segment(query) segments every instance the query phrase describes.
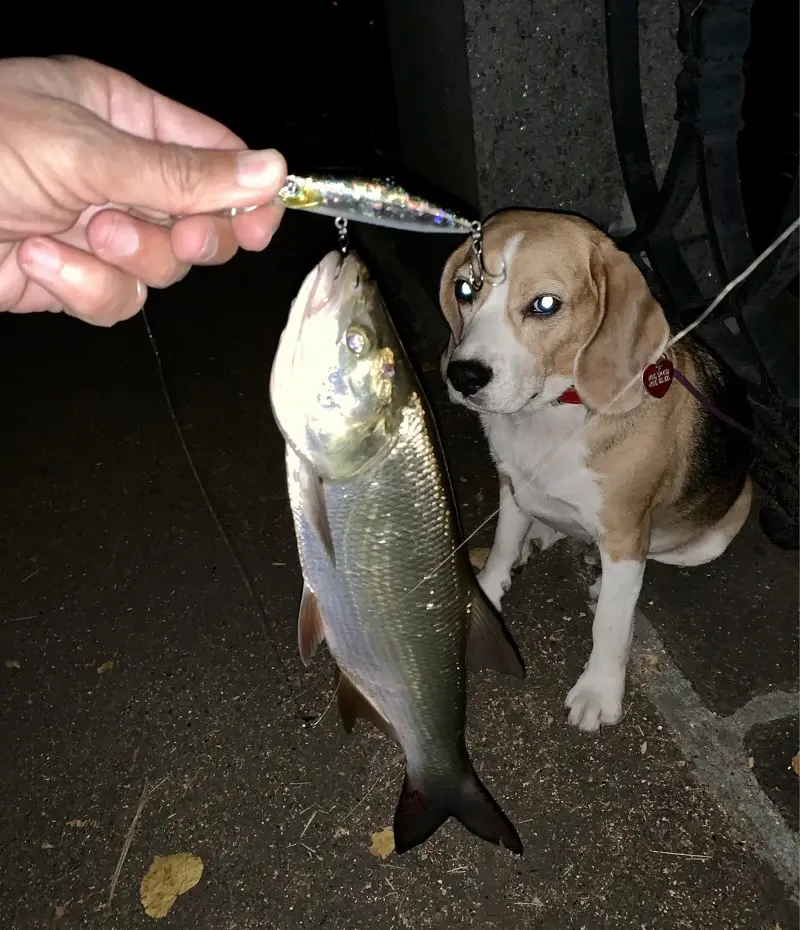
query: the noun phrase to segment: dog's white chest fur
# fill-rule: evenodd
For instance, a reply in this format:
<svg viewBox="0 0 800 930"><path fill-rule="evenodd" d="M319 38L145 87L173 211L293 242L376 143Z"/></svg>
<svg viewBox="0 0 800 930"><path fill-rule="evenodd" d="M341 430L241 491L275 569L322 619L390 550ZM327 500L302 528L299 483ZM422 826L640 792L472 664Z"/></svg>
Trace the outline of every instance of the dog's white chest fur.
<svg viewBox="0 0 800 930"><path fill-rule="evenodd" d="M481 419L498 471L510 478L518 507L526 514L539 520L557 533L590 541L598 535L602 495L595 476L586 466L586 445L581 435L573 437L583 426L586 415L585 407L574 405L547 406L535 412L515 415L481 413Z"/></svg>

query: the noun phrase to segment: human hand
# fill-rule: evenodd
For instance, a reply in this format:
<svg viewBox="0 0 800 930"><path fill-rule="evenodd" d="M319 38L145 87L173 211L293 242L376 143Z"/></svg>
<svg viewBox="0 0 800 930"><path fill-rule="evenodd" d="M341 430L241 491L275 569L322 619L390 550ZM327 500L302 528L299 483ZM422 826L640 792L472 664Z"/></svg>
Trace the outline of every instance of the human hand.
<svg viewBox="0 0 800 930"><path fill-rule="evenodd" d="M266 248L282 218L283 207L270 205L230 218L188 215L171 222L171 214L207 214L236 206L269 204L284 183L287 166L276 150L248 151L244 142L218 122L154 92L123 73L83 58L21 58L0 60L0 312L62 311L91 323L108 326L135 315L144 305L148 287L162 288L181 280L193 264L216 265L230 260L239 248L256 251Z"/></svg>

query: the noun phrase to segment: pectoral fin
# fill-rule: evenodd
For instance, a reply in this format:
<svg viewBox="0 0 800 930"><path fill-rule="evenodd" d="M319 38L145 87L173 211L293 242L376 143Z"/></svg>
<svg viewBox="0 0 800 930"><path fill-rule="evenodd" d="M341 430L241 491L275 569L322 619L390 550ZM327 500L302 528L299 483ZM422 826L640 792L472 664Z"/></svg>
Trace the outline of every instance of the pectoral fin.
<svg viewBox="0 0 800 930"><path fill-rule="evenodd" d="M335 565L335 552L325 499L323 481L309 462L297 458L297 475L300 486L301 497L304 516L319 538L331 560Z"/></svg>
<svg viewBox="0 0 800 930"><path fill-rule="evenodd" d="M298 618L298 643L300 655L305 666L309 664L318 646L324 639L324 627L316 596L304 582Z"/></svg>
<svg viewBox="0 0 800 930"><path fill-rule="evenodd" d="M350 734L358 716L366 719L399 745L400 743L395 731L389 722L384 718L341 670L337 665L335 673L336 692L340 714L345 731Z"/></svg>
<svg viewBox="0 0 800 930"><path fill-rule="evenodd" d="M476 582L474 588L467 648L467 660L472 670L490 669L519 678L525 678L525 668L515 644L500 618Z"/></svg>

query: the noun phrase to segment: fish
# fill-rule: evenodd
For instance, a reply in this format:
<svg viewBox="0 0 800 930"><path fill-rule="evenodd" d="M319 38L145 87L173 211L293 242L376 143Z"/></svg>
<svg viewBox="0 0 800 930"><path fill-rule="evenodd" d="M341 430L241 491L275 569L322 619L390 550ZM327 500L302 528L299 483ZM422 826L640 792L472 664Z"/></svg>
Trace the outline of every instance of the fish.
<svg viewBox="0 0 800 930"><path fill-rule="evenodd" d="M344 731L351 732L358 717L368 720L402 747L406 773L394 815L395 849L399 855L427 841L451 815L479 838L521 854L522 843L515 827L480 780L471 761L465 738L467 669L493 669L522 679L526 673L515 643L479 587L467 553L443 449L431 409L378 288L358 254L332 251L307 275L293 301L272 364L269 388L273 416L285 442L287 484L303 581L297 630L300 658L307 666L323 641L334 661L336 696Z"/></svg>

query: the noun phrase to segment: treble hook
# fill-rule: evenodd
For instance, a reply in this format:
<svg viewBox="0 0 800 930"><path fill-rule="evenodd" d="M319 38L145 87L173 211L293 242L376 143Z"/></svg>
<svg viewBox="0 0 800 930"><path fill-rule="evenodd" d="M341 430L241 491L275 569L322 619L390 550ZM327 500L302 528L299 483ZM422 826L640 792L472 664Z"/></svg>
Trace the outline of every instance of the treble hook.
<svg viewBox="0 0 800 930"><path fill-rule="evenodd" d="M346 257L349 251L349 247L348 222L346 218L341 216L335 218L335 225L338 232L339 246L342 255Z"/></svg>
<svg viewBox="0 0 800 930"><path fill-rule="evenodd" d="M492 273L486 267L483 254L483 234L482 225L478 220L471 224L472 228L471 239L472 237L471 248L472 256L469 269L469 281L471 288L475 291L481 290L487 278L491 287L499 286L506 281L506 266L501 256L501 270L497 273Z"/></svg>

